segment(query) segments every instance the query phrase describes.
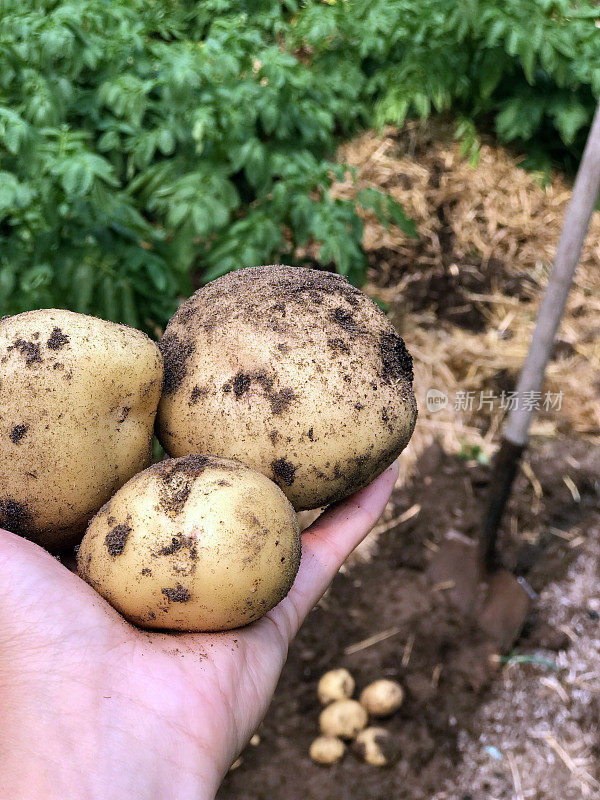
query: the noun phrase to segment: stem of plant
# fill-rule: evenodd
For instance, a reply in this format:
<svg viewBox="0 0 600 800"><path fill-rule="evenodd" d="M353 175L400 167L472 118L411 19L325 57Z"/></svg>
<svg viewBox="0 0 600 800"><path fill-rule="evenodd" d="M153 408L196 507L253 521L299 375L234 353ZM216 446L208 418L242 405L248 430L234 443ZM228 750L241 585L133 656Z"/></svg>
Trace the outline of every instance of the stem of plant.
<svg viewBox="0 0 600 800"><path fill-rule="evenodd" d="M527 447L531 422L535 412L534 403L524 404L523 397L537 397L542 390L546 368L551 356L556 335L562 318L600 188L600 101L596 109L563 224L553 264L542 300L527 356L517 386L517 403L508 415L501 444L494 463L490 492L483 520L480 544L481 554L487 571L494 571L501 564L497 551L497 537L499 528L523 452Z"/></svg>

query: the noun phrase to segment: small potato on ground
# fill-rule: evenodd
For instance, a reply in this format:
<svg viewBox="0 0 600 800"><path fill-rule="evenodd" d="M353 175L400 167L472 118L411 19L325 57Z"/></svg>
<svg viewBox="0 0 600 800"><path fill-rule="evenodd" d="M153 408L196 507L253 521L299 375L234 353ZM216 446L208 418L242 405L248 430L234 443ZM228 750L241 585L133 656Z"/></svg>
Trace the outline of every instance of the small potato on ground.
<svg viewBox="0 0 600 800"><path fill-rule="evenodd" d="M385 728L372 726L360 731L352 745L353 752L368 763L374 766L388 766L394 763L400 757L400 750L397 741Z"/></svg>
<svg viewBox="0 0 600 800"><path fill-rule="evenodd" d="M345 744L340 738L333 736L319 736L311 743L309 751L310 758L317 763L325 765L329 765L334 763L341 759L345 751Z"/></svg>
<svg viewBox="0 0 600 800"><path fill-rule="evenodd" d="M144 627L191 631L216 631L237 628L259 619L284 598L293 583L300 561L300 538L296 515L280 489L265 476L236 461L193 454L185 458L161 461L134 477L104 506L91 522L78 551L78 573L130 621Z"/></svg>
<svg viewBox="0 0 600 800"><path fill-rule="evenodd" d="M351 697L354 691L355 686L355 682L348 670L344 668L338 668L327 672L319 679L317 690L319 699L322 704L326 705L336 700L346 699Z"/></svg>
<svg viewBox="0 0 600 800"><path fill-rule="evenodd" d="M368 685L362 692L359 699L361 704L371 716L380 717L391 715L401 706L404 698L404 692L399 683L393 680L385 679L379 679Z"/></svg>
<svg viewBox="0 0 600 800"><path fill-rule="evenodd" d="M335 736L345 739L353 739L358 732L366 726L368 719L366 711L357 701L349 699L335 701L324 708L319 716L320 731L327 736Z"/></svg>

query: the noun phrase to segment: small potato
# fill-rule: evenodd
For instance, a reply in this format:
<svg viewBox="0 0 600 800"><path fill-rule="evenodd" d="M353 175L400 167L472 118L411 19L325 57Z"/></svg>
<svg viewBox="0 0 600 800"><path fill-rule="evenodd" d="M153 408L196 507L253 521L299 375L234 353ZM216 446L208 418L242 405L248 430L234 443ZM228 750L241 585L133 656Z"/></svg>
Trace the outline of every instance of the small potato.
<svg viewBox="0 0 600 800"><path fill-rule="evenodd" d="M0 526L30 539L53 551L78 543L91 517L127 480L150 464L154 421L163 379L162 357L158 348L145 334L130 327L63 310L50 309L27 312L0 320Z"/></svg>
<svg viewBox="0 0 600 800"><path fill-rule="evenodd" d="M335 736L345 739L353 739L358 732L366 726L368 719L366 711L357 701L349 699L335 701L324 708L319 716L320 731L327 736Z"/></svg>
<svg viewBox="0 0 600 800"><path fill-rule="evenodd" d="M400 684L395 681L387 679L380 679L368 685L362 692L359 699L361 704L371 716L380 717L391 715L401 706L404 698L404 692Z"/></svg>
<svg viewBox="0 0 600 800"><path fill-rule="evenodd" d="M240 627L258 619L276 605L289 592L300 562L300 538L296 515L280 489L265 476L236 461L193 454L185 458L161 461L134 477L104 506L91 522L78 552L78 573L130 621L144 627L192 631L217 631Z"/></svg>
<svg viewBox="0 0 600 800"><path fill-rule="evenodd" d="M400 752L397 742L393 736L385 729L381 727L368 727L359 732L355 740L352 745L353 752L371 765L382 767L392 764L398 759Z"/></svg>
<svg viewBox="0 0 600 800"><path fill-rule="evenodd" d="M320 702L325 705L336 700L346 699L351 697L354 691L355 683L349 671L343 668L339 668L327 672L320 678L317 689Z"/></svg>
<svg viewBox="0 0 600 800"><path fill-rule="evenodd" d="M339 501L370 482L394 461L411 438L417 414L412 385L412 360L402 339L377 305L340 275L317 270L279 266L239 269L201 288L182 305L170 321L159 344L165 361L165 382L157 419L157 434L169 456L183 456L191 452L207 452L240 460L276 481L297 511L317 508Z"/></svg>
<svg viewBox="0 0 600 800"><path fill-rule="evenodd" d="M325 765L330 765L341 759L345 751L345 745L342 740L334 736L319 736L311 743L309 751L310 758L317 763Z"/></svg>

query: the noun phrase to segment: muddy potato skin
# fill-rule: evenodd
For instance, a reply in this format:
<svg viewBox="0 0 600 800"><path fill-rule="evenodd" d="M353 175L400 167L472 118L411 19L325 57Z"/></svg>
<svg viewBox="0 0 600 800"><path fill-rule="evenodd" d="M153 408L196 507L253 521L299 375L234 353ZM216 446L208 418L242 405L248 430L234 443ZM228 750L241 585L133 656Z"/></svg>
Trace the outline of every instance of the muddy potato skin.
<svg viewBox="0 0 600 800"><path fill-rule="evenodd" d="M330 765L340 760L344 754L346 748L344 743L341 739L331 736L319 736L310 744L309 753L311 759L317 763L325 765Z"/></svg>
<svg viewBox="0 0 600 800"><path fill-rule="evenodd" d="M344 668L338 668L326 672L320 679L318 683L317 691L319 699L322 705L326 705L333 701L351 698L355 687L355 682L348 670Z"/></svg>
<svg viewBox="0 0 600 800"><path fill-rule="evenodd" d="M78 573L130 621L143 627L191 631L219 631L243 626L263 616L288 593L297 572L300 556L300 535L295 513L280 489L265 476L236 461L193 454L185 458L168 460L155 464L129 481L91 521L78 552Z"/></svg>
<svg viewBox="0 0 600 800"><path fill-rule="evenodd" d="M165 382L157 420L157 432L165 450L174 457L194 452L209 452L242 460L277 482L297 510L315 508L337 501L365 485L391 464L409 441L416 419L416 405L412 389L412 360L402 341L378 306L339 275L308 269L273 266L238 270L212 282L189 298L172 318L160 343L165 363Z"/></svg>
<svg viewBox="0 0 600 800"><path fill-rule="evenodd" d="M162 358L158 346L139 330L68 311L51 309L27 312L0 320L0 526L56 551L80 541L88 521L119 487L150 463L152 431L163 378Z"/></svg>
<svg viewBox="0 0 600 800"><path fill-rule="evenodd" d="M385 728L379 727L367 727L358 733L352 747L355 754L362 758L368 763L374 766L382 767L391 765L397 761L400 755L400 749L396 738L388 732Z"/></svg>
<svg viewBox="0 0 600 800"><path fill-rule="evenodd" d="M333 736L345 739L351 739L367 725L368 718L366 710L356 701L351 699L335 700L322 710L319 717L320 731L326 736Z"/></svg>
<svg viewBox="0 0 600 800"><path fill-rule="evenodd" d="M391 715L401 706L404 698L404 691L397 681L386 679L379 679L368 685L361 693L359 700L369 715L379 717Z"/></svg>

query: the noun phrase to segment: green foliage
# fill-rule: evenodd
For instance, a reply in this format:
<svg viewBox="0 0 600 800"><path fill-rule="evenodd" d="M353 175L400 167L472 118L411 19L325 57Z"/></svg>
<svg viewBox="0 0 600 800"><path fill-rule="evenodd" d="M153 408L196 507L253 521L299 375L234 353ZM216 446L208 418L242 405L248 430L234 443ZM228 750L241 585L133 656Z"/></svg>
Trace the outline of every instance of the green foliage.
<svg viewBox="0 0 600 800"><path fill-rule="evenodd" d="M338 0L331 6L310 0L292 32L297 41L314 49L313 66L326 76L333 62L343 60L365 75L366 81L361 93L367 108L374 106L376 123L401 125L409 114L425 118L432 113L452 109L459 119L458 130L472 163L478 159L478 140L473 122L492 126L502 141L513 142L529 151L529 167L547 168L552 158L572 169L578 161L600 91L600 7L592 0Z"/></svg>
<svg viewBox="0 0 600 800"><path fill-rule="evenodd" d="M208 280L238 267L293 260L297 248L317 244L318 264L335 268L358 284L364 279L366 265L358 206L373 210L385 224L416 234L401 207L385 194L369 189L360 193L356 204L330 197L330 186L348 170L331 160L338 141L366 124L401 124L406 117L453 109L464 152L475 165L479 151L478 126L492 124L499 137L528 148L528 166L546 171L551 158L572 166L577 162L600 88L600 11L592 0L285 0L63 0L0 0L0 314L41 306L68 307L149 328L165 322L196 271Z"/></svg>
<svg viewBox="0 0 600 800"><path fill-rule="evenodd" d="M360 205L365 209L372 210L388 230L391 222L412 238L417 238L415 223L406 216L401 205L390 196L378 190L367 188L358 192L357 198Z"/></svg>
<svg viewBox="0 0 600 800"><path fill-rule="evenodd" d="M206 280L238 267L292 259L296 247L316 243L319 263L336 268L355 282L363 280L367 260L361 248L362 225L353 202L333 199L328 192L335 177L347 171L329 160L335 149L336 137L353 129L360 111L360 75L337 73L325 82L285 46L283 37L299 4L289 1L189 0L121 0L116 4L101 0L0 0L0 312L9 313L40 306L64 306L141 326L163 323L174 310L179 294L190 292L190 273L202 269ZM403 220L397 208L389 218Z"/></svg>
<svg viewBox="0 0 600 800"><path fill-rule="evenodd" d="M485 452L479 444L471 444L463 440L458 456L461 460L468 461L474 460L483 465L489 464L489 459Z"/></svg>

